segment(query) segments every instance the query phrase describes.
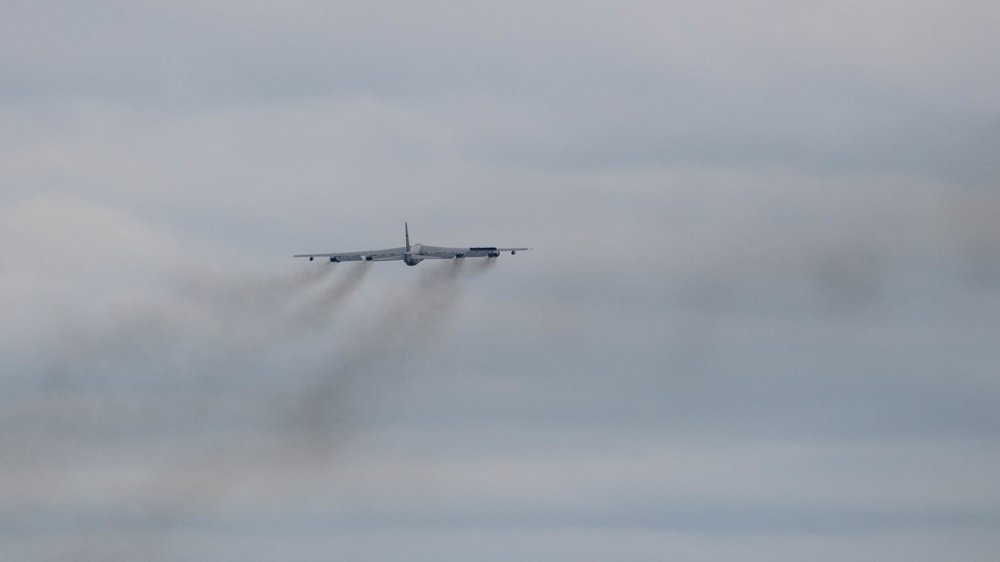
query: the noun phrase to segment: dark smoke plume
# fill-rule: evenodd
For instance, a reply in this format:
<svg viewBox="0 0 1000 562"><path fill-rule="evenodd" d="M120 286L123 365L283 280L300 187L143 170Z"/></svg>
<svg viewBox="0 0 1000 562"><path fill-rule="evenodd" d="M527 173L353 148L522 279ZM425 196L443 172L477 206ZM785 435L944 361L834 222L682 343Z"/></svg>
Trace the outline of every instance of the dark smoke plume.
<svg viewBox="0 0 1000 562"><path fill-rule="evenodd" d="M290 310L285 311L285 320L287 324L295 326L307 332L313 332L325 329L329 327L338 311L355 291L360 287L362 281L372 266L370 262L363 261L356 264L345 265L348 269L346 274L338 278L319 292Z"/></svg>
<svg viewBox="0 0 1000 562"><path fill-rule="evenodd" d="M146 471L146 478L115 484L102 505L81 506L80 516L63 519L64 530L77 537L71 554L51 556L53 560L177 559L180 546L171 535L190 527L238 494L266 488L272 494L305 494L323 484L335 467L340 444L352 436L357 413L385 394L405 371L405 364L442 335L444 326L459 307L463 277L485 271L493 263L469 264L458 261L423 263L412 283L379 293L365 323L352 323L342 314L374 266L368 263L309 266L284 275L237 275L200 270L175 275L165 298L151 297L111 308L98 322L63 326L63 347L50 364L63 382L39 389L18 411L23 418L4 438L8 451L23 450L22 459L36 458L40 466L69 463L109 450ZM27 475L28 464L20 468L9 459L0 462L0 475ZM126 537L99 541L85 538L97 535Z"/></svg>
<svg viewBox="0 0 1000 562"><path fill-rule="evenodd" d="M347 332L345 339L329 359L328 366L319 373L311 383L301 388L297 396L289 400L277 417L281 422L282 431L292 433L304 449L320 456L330 456L342 433L333 429L347 424L360 392L369 400L379 393L378 388L393 383L388 375L404 365L410 356L421 353L421 347L429 344L437 337L447 320L457 309L461 297L460 276L467 270L463 260L453 260L446 263L431 262L424 265L415 284L392 295L386 295L373 323L367 328L358 328Z"/></svg>

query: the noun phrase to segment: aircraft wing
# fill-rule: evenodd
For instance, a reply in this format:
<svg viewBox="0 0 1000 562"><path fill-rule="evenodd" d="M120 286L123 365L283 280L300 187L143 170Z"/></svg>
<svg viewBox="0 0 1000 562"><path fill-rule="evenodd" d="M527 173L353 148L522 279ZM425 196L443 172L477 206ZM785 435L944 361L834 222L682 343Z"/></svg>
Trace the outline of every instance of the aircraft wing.
<svg viewBox="0 0 1000 562"><path fill-rule="evenodd" d="M372 261L381 261L402 260L406 252L406 247L393 248L356 252L334 253L300 254L292 257L320 258L318 257L329 258L333 261L359 261L368 259L370 257Z"/></svg>
<svg viewBox="0 0 1000 562"><path fill-rule="evenodd" d="M495 257L504 252L511 252L524 251L532 249L527 247L519 248L477 247L442 247L421 245L419 257L423 258L440 259L447 259L471 257Z"/></svg>

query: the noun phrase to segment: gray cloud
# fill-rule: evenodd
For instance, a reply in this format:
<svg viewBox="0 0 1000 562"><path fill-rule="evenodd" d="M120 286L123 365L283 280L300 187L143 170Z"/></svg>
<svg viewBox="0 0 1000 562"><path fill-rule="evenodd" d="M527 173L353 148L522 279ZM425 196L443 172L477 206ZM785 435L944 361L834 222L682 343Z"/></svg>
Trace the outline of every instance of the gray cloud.
<svg viewBox="0 0 1000 562"><path fill-rule="evenodd" d="M422 146L415 140L413 150L454 152L490 165L513 165L562 170L670 166L781 167L837 176L888 172L981 185L995 181L999 173L985 148L996 143L1000 113L994 100L1000 80L989 58L1000 16L986 4L966 4L944 15L938 3L879 3L852 14L817 1L807 9L775 2L756 8L708 4L697 9L675 3L646 11L591 5L524 5L504 11L454 5L433 18L403 5L366 9L348 4L322 7L296 2L277 13L260 6L236 10L222 3L199 8L114 6L76 11L39 3L8 9L4 63L7 98L17 103L60 113L87 103L122 105L144 115L190 115L237 106L271 107L320 100L336 105L364 98L415 114L451 132L446 146Z"/></svg>
<svg viewBox="0 0 1000 562"><path fill-rule="evenodd" d="M992 560L997 549L995 340L999 300L995 181L997 9L990 3L884 2L855 6L821 3L664 3L644 7L570 3L424 6L247 2L158 5L7 3L0 18L0 296L4 394L0 399L0 545L13 557L44 560L120 559L325 559L332 552L376 559L625 558L798 559L806 551L834 558ZM478 264L300 264L290 254L400 245L402 221L427 244L524 244L536 250Z"/></svg>

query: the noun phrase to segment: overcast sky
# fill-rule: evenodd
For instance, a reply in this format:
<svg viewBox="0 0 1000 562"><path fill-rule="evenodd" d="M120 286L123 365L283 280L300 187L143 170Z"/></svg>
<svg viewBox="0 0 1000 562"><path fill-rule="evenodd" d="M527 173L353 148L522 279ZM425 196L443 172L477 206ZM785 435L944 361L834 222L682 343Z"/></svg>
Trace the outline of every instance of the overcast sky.
<svg viewBox="0 0 1000 562"><path fill-rule="evenodd" d="M57 2L0 0L0 549L13 559L45 561L506 560L994 560L1000 548L1000 93L1000 4L983 1L891 1L372 3L292 1ZM492 263L332 264L291 259L292 254L401 246L405 220L414 242L442 245L526 245L534 249Z"/></svg>

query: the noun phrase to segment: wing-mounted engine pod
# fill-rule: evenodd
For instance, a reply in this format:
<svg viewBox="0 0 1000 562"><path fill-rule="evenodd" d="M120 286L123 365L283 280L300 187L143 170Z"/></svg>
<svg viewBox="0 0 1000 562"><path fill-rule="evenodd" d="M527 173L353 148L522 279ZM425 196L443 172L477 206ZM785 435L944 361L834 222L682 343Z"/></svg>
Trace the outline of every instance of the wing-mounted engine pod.
<svg viewBox="0 0 1000 562"><path fill-rule="evenodd" d="M331 263L336 263L340 261L337 257L330 257L329 259Z"/></svg>
<svg viewBox="0 0 1000 562"><path fill-rule="evenodd" d="M365 256L365 260L368 261L373 261L373 256L369 255L370 256Z"/></svg>

